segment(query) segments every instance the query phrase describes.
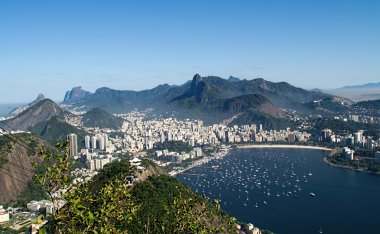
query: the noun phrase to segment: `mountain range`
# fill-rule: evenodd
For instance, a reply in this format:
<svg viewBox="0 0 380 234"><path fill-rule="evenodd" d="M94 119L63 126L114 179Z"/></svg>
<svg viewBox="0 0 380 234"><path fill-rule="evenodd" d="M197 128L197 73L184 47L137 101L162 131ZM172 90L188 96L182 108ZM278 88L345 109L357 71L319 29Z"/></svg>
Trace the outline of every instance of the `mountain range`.
<svg viewBox="0 0 380 234"><path fill-rule="evenodd" d="M93 93L84 90L80 87L76 87L66 93L63 103L59 105L51 100L44 98L42 94L33 102L22 108L22 112L13 117L2 122L9 130L29 130L50 141L64 138L68 132L75 132L81 135L86 134L81 130L69 124L67 119L76 119L83 127L119 129L125 120L112 115L116 113L125 113L137 109L142 110L149 109L153 110L153 114L180 118L201 119L207 124L224 122L230 124L245 124L260 123L268 129L282 129L292 124L287 117L289 113L296 112L301 115L331 117L350 110L351 106L358 108L376 109L378 102L364 102L356 104L347 99L317 91L310 91L295 87L285 82L274 83L260 78L249 80L243 80L232 76L227 79L214 76L202 77L197 73L191 80L179 86L164 84L149 90L138 91L124 90L116 90L104 87L98 89ZM85 110L84 114L76 115L68 110Z"/></svg>
<svg viewBox="0 0 380 234"><path fill-rule="evenodd" d="M242 80L232 76L227 79L214 76L202 77L197 73L193 79L179 86L172 86L167 84L161 85L149 90L138 91L122 90L116 90L104 87L98 89L93 93L87 92L78 87L66 93L63 103L73 108L87 111L95 107L100 108L110 113L126 113L136 109L142 110L152 108L156 114L165 115L173 115L179 118L193 118L202 119L210 123L216 123L236 115L248 114L254 111L256 115L260 115L262 120L266 116L280 119L285 117L287 109L295 110L302 113L307 113L314 110L308 103L315 101L334 97L331 95L320 92L310 91L295 87L285 82L274 83L260 78L249 80Z"/></svg>
<svg viewBox="0 0 380 234"><path fill-rule="evenodd" d="M358 85L345 86L341 88L338 88L342 90L343 89L347 90L348 89L380 89L380 82L376 82L378 83L370 83Z"/></svg>
<svg viewBox="0 0 380 234"><path fill-rule="evenodd" d="M39 123L44 121L48 121L51 117L56 116L63 119L67 116L73 116L70 112L64 110L57 104L53 101L49 99L45 99L33 104L28 104L31 106L17 115L10 119L6 120L3 122L6 126L8 131L17 130L23 130L25 131Z"/></svg>
<svg viewBox="0 0 380 234"><path fill-rule="evenodd" d="M374 100L380 99L380 82L376 82L378 83L370 83L358 85L345 86L340 88L327 90L323 90L323 92L347 98L351 100L356 102Z"/></svg>

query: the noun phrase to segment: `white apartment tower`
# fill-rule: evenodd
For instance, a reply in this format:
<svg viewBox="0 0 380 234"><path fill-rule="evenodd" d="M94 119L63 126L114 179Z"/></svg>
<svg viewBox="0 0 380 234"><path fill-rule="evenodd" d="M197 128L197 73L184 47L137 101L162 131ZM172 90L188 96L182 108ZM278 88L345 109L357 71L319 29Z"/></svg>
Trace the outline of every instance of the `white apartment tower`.
<svg viewBox="0 0 380 234"><path fill-rule="evenodd" d="M91 147L92 149L96 149L97 147L97 140L96 136L92 136L91 139Z"/></svg>
<svg viewBox="0 0 380 234"><path fill-rule="evenodd" d="M66 137L68 137L69 145L69 153L71 157L76 157L78 156L78 152L77 135L75 134L70 134Z"/></svg>
<svg viewBox="0 0 380 234"><path fill-rule="evenodd" d="M90 136L86 135L85 138L85 147L86 149L90 149L90 140L91 140Z"/></svg>

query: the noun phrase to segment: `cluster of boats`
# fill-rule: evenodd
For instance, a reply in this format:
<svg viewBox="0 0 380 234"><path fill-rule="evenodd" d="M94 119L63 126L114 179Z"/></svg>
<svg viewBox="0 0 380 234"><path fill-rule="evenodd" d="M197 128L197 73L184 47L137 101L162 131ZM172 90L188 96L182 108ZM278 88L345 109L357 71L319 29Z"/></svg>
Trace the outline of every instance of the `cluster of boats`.
<svg viewBox="0 0 380 234"><path fill-rule="evenodd" d="M311 191L304 191L304 186L312 180L312 172L306 168L306 157L302 155L294 155L290 156L282 154L276 155L271 154L265 151L261 151L254 155L245 155L238 152L232 153L228 156L220 159L211 161L206 164L196 167L185 173L178 174L177 178L201 195L205 195L217 199L221 200L222 205L226 206L235 205L249 206L257 208L261 206L265 207L269 205L272 199L280 199L286 197L298 199L305 196L316 197L316 193Z"/></svg>

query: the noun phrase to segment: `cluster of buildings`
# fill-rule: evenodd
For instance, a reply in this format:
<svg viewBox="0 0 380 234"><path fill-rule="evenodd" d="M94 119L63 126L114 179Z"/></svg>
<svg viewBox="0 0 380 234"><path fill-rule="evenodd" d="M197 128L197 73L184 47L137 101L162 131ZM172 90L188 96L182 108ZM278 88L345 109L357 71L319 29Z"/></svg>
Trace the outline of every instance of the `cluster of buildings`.
<svg viewBox="0 0 380 234"><path fill-rule="evenodd" d="M70 134L67 136L69 144L70 151L69 152L71 157L78 159L80 156L86 162L87 166L90 171L101 170L106 164L110 163L115 160L111 153L115 151L112 145L110 147L108 135L105 133L100 133L93 136L85 136L84 145L79 154L78 149L78 140L76 134ZM101 154L98 152L104 152Z"/></svg>
<svg viewBox="0 0 380 234"><path fill-rule="evenodd" d="M0 131L0 137L1 135L12 134L10 135L14 134L18 134L23 133L31 134L31 132L29 131L25 131L19 130L11 131L7 132L2 130L1 128Z"/></svg>
<svg viewBox="0 0 380 234"><path fill-rule="evenodd" d="M351 161L354 160L354 155L355 151L347 147L344 147L343 150L343 157L346 159Z"/></svg>
<svg viewBox="0 0 380 234"><path fill-rule="evenodd" d="M41 209L45 209L47 214L52 214L56 211L54 211L54 206L52 202L48 200L43 200L39 201L32 201L27 204L27 208L32 211L35 212L39 211Z"/></svg>
<svg viewBox="0 0 380 234"><path fill-rule="evenodd" d="M32 211L26 211L22 208L17 208L9 207L5 210L1 204L0 206L0 226L7 227L12 229L16 231L26 227L30 227L31 226L33 221L37 218L38 212Z"/></svg>
<svg viewBox="0 0 380 234"><path fill-rule="evenodd" d="M111 139L106 132L106 129L95 129L93 135L84 137L84 146L79 155L78 146L78 140L75 134L68 135L68 139L70 144L70 155L75 158L81 157L85 159L88 167L92 171L101 169L107 164L116 159L115 154L137 154L142 151L152 149L158 143L163 143L167 141L181 141L195 148L190 153L180 152L169 152L168 150L156 151L154 156L161 161L182 162L183 160L197 158L203 155L200 147L204 145L218 145L226 143L230 144L254 142L261 143L276 142L280 141L285 142L306 142L310 137L309 133L297 131L292 131L289 129L278 131L273 130L265 131L261 124L257 125L255 124L229 127L224 124L216 124L209 126L204 126L203 121L195 120L179 120L171 118L144 120L145 116L139 112L120 116L125 119L123 126L115 133L119 135Z"/></svg>
<svg viewBox="0 0 380 234"><path fill-rule="evenodd" d="M306 141L310 138L310 134L303 132L286 130L280 131L264 131L261 125L252 124L248 125L228 127L222 124L215 124L211 126L204 126L202 121L193 121L189 120L185 121L176 120L175 118L170 118L144 121L140 118L130 118L128 122L123 126L121 138L111 139L117 148L122 148L128 152L133 153L148 149L152 149L156 143L162 143L166 141L183 141L191 146L214 145L225 143L260 142L272 142L277 141L302 142Z"/></svg>
<svg viewBox="0 0 380 234"><path fill-rule="evenodd" d="M380 123L380 119L378 110L365 109L361 108L363 109L355 110L353 111L361 114L352 114L348 115L348 120L350 120L356 122L373 124ZM374 113L374 111L376 112L378 113Z"/></svg>
<svg viewBox="0 0 380 234"><path fill-rule="evenodd" d="M181 153L175 152L169 152L169 150L161 150L155 151L155 156L157 160L164 161L168 161L176 163L180 163L184 160L189 159L194 159L202 156L202 148L198 147L195 147L190 153L182 152Z"/></svg>
<svg viewBox="0 0 380 234"><path fill-rule="evenodd" d="M380 140L374 141L372 136L364 136L363 132L365 131L361 130L355 133L346 135L346 136L335 135L333 131L330 129L324 129L322 131L319 139L321 142L338 143L344 146L358 147L363 148L373 149L378 147L380 144Z"/></svg>
<svg viewBox="0 0 380 234"><path fill-rule="evenodd" d="M319 140L323 142L337 143L343 145L343 157L348 160L355 160L354 150L348 147L355 147L364 148L372 150L380 147L380 139L376 141L370 136L363 136L364 131L362 130L355 133L344 136L335 135L331 129L324 129L321 133ZM380 164L380 151L377 151L374 156L374 161Z"/></svg>

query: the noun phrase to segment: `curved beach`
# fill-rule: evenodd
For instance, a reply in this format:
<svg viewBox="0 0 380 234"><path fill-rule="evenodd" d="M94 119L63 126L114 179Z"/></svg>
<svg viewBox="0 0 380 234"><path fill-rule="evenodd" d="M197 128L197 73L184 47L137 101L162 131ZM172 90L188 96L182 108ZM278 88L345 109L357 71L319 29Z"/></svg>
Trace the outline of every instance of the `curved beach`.
<svg viewBox="0 0 380 234"><path fill-rule="evenodd" d="M237 148L293 148L308 149L312 149L321 150L329 151L333 150L325 147L312 146L296 145L285 145L277 144L275 145L249 145L237 146Z"/></svg>

